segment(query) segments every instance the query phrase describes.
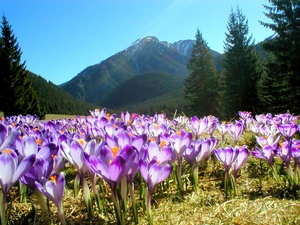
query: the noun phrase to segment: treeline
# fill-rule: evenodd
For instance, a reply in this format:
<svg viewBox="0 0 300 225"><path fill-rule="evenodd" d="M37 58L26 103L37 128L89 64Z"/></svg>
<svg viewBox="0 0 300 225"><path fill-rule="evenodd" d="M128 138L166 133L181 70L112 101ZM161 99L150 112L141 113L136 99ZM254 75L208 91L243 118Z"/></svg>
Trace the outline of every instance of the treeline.
<svg viewBox="0 0 300 225"><path fill-rule="evenodd" d="M40 103L42 107L46 110L47 114L57 114L80 115L88 115L90 110L97 108L97 106L75 99L74 97L56 85L51 82L46 80L40 76L36 75L31 72L28 72L29 79L32 83L33 88L37 94Z"/></svg>
<svg viewBox="0 0 300 225"><path fill-rule="evenodd" d="M122 108L123 111L126 110L130 112L135 112L139 114L152 115L156 113L165 113L168 118L171 119L174 117L174 114L179 115L184 115L184 112L188 111L187 110L185 104L183 96L184 94L184 88L180 88L173 91L169 93L159 96L158 97L149 99L143 102L132 104L124 105Z"/></svg>
<svg viewBox="0 0 300 225"><path fill-rule="evenodd" d="M183 82L183 78L181 77L164 73L146 73L137 75L129 79L122 83L106 96L104 98L101 102L97 103L101 106L104 106L113 109L118 109L122 108L126 105L132 105L144 102L152 99L169 93L175 90L184 88Z"/></svg>
<svg viewBox="0 0 300 225"><path fill-rule="evenodd" d="M238 6L235 11L232 9L228 19L226 37L224 43L224 54L221 71L216 71L216 65L210 52L207 43L204 39L198 28L195 36L196 40L192 50L192 55L188 65L189 75L185 81L185 91L184 96L186 103L188 115L194 115L203 116L211 114L224 119L229 119L236 118L238 111L247 111L257 114L270 112L275 114L289 112L296 114L300 114L300 9L300 0L294 0L286 1L284 0L269 0L270 6L264 5L266 17L272 20L272 23L265 23L260 21L261 25L274 31L276 37L260 44L265 52L264 58L258 52L251 35L249 35L248 21Z"/></svg>

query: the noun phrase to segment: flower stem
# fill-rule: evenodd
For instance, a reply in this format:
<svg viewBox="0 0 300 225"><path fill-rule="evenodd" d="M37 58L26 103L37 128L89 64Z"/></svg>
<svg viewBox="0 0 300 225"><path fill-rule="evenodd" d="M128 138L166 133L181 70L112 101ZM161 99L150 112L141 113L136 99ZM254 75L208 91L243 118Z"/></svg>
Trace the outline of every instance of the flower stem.
<svg viewBox="0 0 300 225"><path fill-rule="evenodd" d="M198 186L198 166L196 165L194 165L192 169L193 184L193 190L196 191Z"/></svg>
<svg viewBox="0 0 300 225"><path fill-rule="evenodd" d="M227 202L228 199L228 175L229 175L227 171L225 173L224 186L225 198Z"/></svg>
<svg viewBox="0 0 300 225"><path fill-rule="evenodd" d="M34 192L34 194L37 198L40 205L41 210L42 214L43 214L47 213L48 209L46 201L44 196L36 187L33 192Z"/></svg>
<svg viewBox="0 0 300 225"><path fill-rule="evenodd" d="M135 224L138 224L139 223L137 211L135 199L134 189L134 185L132 181L129 185L130 191L130 195L132 202L133 213L135 222Z"/></svg>
<svg viewBox="0 0 300 225"><path fill-rule="evenodd" d="M84 198L88 213L89 217L92 217L93 215L93 210L91 197L89 189L87 182L87 181L84 177L82 180L83 192L83 194Z"/></svg>
<svg viewBox="0 0 300 225"><path fill-rule="evenodd" d="M151 225L153 224L152 214L151 209L151 192L152 192L147 186L146 191L146 210L148 219L148 223Z"/></svg>
<svg viewBox="0 0 300 225"><path fill-rule="evenodd" d="M62 203L61 203L57 206L58 214L59 218L62 225L66 225L67 224L65 218L63 210Z"/></svg>
<svg viewBox="0 0 300 225"><path fill-rule="evenodd" d="M182 163L182 159L178 159L178 161L176 173L176 178L178 183L178 187L179 191L182 191L183 189L181 177L181 171Z"/></svg>
<svg viewBox="0 0 300 225"><path fill-rule="evenodd" d="M5 219L6 215L5 213L6 211L6 205L4 203L4 195L2 191L0 191L0 202L1 208L0 212L1 220L1 225L6 225L6 217Z"/></svg>
<svg viewBox="0 0 300 225"><path fill-rule="evenodd" d="M112 194L112 198L114 203L116 215L118 223L118 224L122 225L124 224L122 218L120 206L118 197L117 196L116 191L113 191Z"/></svg>

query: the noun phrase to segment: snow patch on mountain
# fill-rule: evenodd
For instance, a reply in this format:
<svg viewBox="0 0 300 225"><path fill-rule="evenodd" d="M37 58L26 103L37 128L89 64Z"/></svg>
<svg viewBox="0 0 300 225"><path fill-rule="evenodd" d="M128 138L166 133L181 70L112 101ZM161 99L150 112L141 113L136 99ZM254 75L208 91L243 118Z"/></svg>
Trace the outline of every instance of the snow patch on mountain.
<svg viewBox="0 0 300 225"><path fill-rule="evenodd" d="M174 48L177 49L178 52L185 56L187 56L188 52L189 48L190 50L195 41L191 40L183 40L185 41L180 40L180 41L173 43Z"/></svg>

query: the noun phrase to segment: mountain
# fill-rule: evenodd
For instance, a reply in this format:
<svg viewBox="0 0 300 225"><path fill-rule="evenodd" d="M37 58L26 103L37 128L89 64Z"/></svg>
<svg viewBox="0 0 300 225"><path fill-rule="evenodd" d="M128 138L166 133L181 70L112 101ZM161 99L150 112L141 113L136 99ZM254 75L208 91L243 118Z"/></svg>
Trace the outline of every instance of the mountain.
<svg viewBox="0 0 300 225"><path fill-rule="evenodd" d="M170 74L179 77L185 77L188 75L187 64L191 54L191 49L194 42L193 40L187 40L170 43L163 41L159 41L156 37L148 36L137 40L124 50L117 53L98 64L93 65L86 68L71 80L61 85L62 88L76 98L93 104L97 104L104 102L109 93L113 91L117 86L129 79L137 75L147 73L161 73ZM219 53L212 51L213 54L217 57Z"/></svg>
<svg viewBox="0 0 300 225"><path fill-rule="evenodd" d="M47 114L57 114L80 115L89 115L89 110L93 110L99 107L76 99L71 95L58 86L52 83L53 82L48 82L43 78L29 71L28 70L28 74L30 81L31 79L32 86L36 93L42 106L45 108Z"/></svg>

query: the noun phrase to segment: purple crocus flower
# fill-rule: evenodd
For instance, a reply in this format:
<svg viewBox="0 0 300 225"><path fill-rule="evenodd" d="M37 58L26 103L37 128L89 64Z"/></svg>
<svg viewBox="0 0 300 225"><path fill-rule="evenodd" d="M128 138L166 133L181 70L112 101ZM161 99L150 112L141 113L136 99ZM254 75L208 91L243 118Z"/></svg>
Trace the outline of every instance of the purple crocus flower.
<svg viewBox="0 0 300 225"><path fill-rule="evenodd" d="M197 139L203 134L207 132L208 132L212 125L209 121L208 117L204 117L199 119L197 116L193 116L190 120L191 125Z"/></svg>
<svg viewBox="0 0 300 225"><path fill-rule="evenodd" d="M244 130L244 126L242 122L240 121L238 121L234 124L228 124L227 130L229 135L233 138L235 146L237 144L240 137L243 134Z"/></svg>
<svg viewBox="0 0 300 225"><path fill-rule="evenodd" d="M146 150L145 154L146 156L145 160L149 162L153 160L157 160L161 165L164 165L171 162L172 158L172 148L169 146L164 146L160 148L156 141L151 141L150 143L149 141L148 147Z"/></svg>
<svg viewBox="0 0 300 225"><path fill-rule="evenodd" d="M255 147L255 149L256 150L252 151L253 156L257 158L262 159L267 161L273 170L273 159L275 154L274 149L275 151L274 147L270 146L271 145L266 145L261 148Z"/></svg>
<svg viewBox="0 0 300 225"><path fill-rule="evenodd" d="M59 217L62 224L65 225L66 223L64 215L62 202L64 193L65 183L65 179L64 172L59 173L55 172L50 176L50 180L44 181L43 180L42 184L36 181L35 184L38 189L42 193L56 205L58 212Z"/></svg>
<svg viewBox="0 0 300 225"><path fill-rule="evenodd" d="M232 165L235 161L238 156L239 152L236 148L230 147L227 147L223 148L215 149L214 153L217 158L224 166L226 173L229 173L230 169Z"/></svg>
<svg viewBox="0 0 300 225"><path fill-rule="evenodd" d="M167 179L169 176L172 170L172 166L169 164L162 165L156 160L151 160L148 164L145 160L141 160L139 164L140 166L140 171L142 176L146 182L149 190L150 195L151 194L156 185L161 182Z"/></svg>
<svg viewBox="0 0 300 225"><path fill-rule="evenodd" d="M173 133L170 138L172 145L175 151L177 156L177 160L180 160L182 156L183 153L190 144L192 140L192 133L188 132L188 133L183 130L180 131L176 133Z"/></svg>
<svg viewBox="0 0 300 225"><path fill-rule="evenodd" d="M282 135L283 135L286 140L290 140L295 134L297 132L298 126L297 124L293 123L288 123L286 124L280 124L278 125L278 129Z"/></svg>
<svg viewBox="0 0 300 225"><path fill-rule="evenodd" d="M284 141L284 142L280 144L278 149L277 154L283 161L285 164L286 168L289 168L291 159L292 157L292 152L291 147L292 149L292 143L289 141Z"/></svg>
<svg viewBox="0 0 300 225"><path fill-rule="evenodd" d="M109 185L112 191L112 196L116 210L117 216L117 220L122 224L123 218L121 211L119 201L117 194L117 188L121 181L128 173L134 160L137 153L136 152L135 148L130 145L125 145L123 149L120 150L117 148L110 149L108 146L105 145L100 147L100 153L98 157L94 156L90 156L90 155L84 152L84 157L86 165L98 175L104 179Z"/></svg>
<svg viewBox="0 0 300 225"><path fill-rule="evenodd" d="M148 189L146 193L146 208L151 225L152 224L151 207L151 196L154 189L157 184L165 180L169 177L172 170L172 165L167 164L165 165L161 165L158 161L154 159L148 163L144 160L141 160L139 164L140 166L140 172L145 181L147 185Z"/></svg>
<svg viewBox="0 0 300 225"><path fill-rule="evenodd" d="M1 151L0 152L0 182L2 189L2 200L1 198L2 206L1 221L5 221L6 217L5 212L6 212L7 204L7 198L10 188L26 173L30 170L34 162L35 162L36 156L35 154L32 154L26 157L19 163L18 157L15 151L7 148Z"/></svg>
<svg viewBox="0 0 300 225"><path fill-rule="evenodd" d="M127 174L130 168L130 165L133 161L135 157L136 152L131 145L126 145L123 149L116 151L118 152L114 152L106 146L102 146L100 149L100 153L98 157L90 155L84 153L85 162L88 167L101 177L108 183L112 190L114 195L116 193L116 189L120 182Z"/></svg>
<svg viewBox="0 0 300 225"><path fill-rule="evenodd" d="M223 142L225 138L225 135L228 131L227 132L228 126L226 122L222 122L224 123L217 123L216 129L217 127L217 129L221 135L221 138Z"/></svg>
<svg viewBox="0 0 300 225"><path fill-rule="evenodd" d="M261 147L267 146L268 145L274 147L272 148L277 148L279 141L281 136L279 134L277 137L274 135L271 135L267 136L259 136L261 137L255 136L256 140L256 141L260 146Z"/></svg>
<svg viewBox="0 0 300 225"><path fill-rule="evenodd" d="M238 172L243 165L244 165L248 158L250 154L249 150L248 150L246 145L241 146L243 147L236 147L238 152L238 155L236 159L233 164L233 168L234 180L238 179L237 178Z"/></svg>
<svg viewBox="0 0 300 225"><path fill-rule="evenodd" d="M19 129L14 130L10 132L8 130L4 124L0 124L0 151L7 148L11 147L11 145L15 143L15 142L19 137L21 133L19 130Z"/></svg>
<svg viewBox="0 0 300 225"><path fill-rule="evenodd" d="M295 169L299 167L300 165L300 141L295 139L293 139L291 143L292 143L291 146L291 153L293 160L294 158L295 166L294 164Z"/></svg>

